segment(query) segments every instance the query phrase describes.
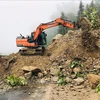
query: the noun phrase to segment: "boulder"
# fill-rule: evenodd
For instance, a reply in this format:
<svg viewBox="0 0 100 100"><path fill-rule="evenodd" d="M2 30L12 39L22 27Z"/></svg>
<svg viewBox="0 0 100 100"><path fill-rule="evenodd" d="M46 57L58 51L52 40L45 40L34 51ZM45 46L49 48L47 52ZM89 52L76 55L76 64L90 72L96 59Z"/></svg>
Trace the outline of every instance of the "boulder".
<svg viewBox="0 0 100 100"><path fill-rule="evenodd" d="M65 79L67 83L73 82L72 81L72 79L68 77L65 78L67 79Z"/></svg>
<svg viewBox="0 0 100 100"><path fill-rule="evenodd" d="M80 77L76 78L78 79L74 79L74 82L78 85L82 84L84 81L84 79Z"/></svg>
<svg viewBox="0 0 100 100"><path fill-rule="evenodd" d="M56 76L57 72L57 69L53 68L50 68L50 74Z"/></svg>
<svg viewBox="0 0 100 100"><path fill-rule="evenodd" d="M24 66L23 68L22 66L22 70L25 72L38 72L36 73L41 72L41 69L38 68L33 66Z"/></svg>
<svg viewBox="0 0 100 100"><path fill-rule="evenodd" d="M81 68L79 67L75 67L73 70L73 71L75 74L75 75L80 72L81 72Z"/></svg>
<svg viewBox="0 0 100 100"><path fill-rule="evenodd" d="M26 79L30 79L32 75L32 72L27 72L29 73L25 73L24 76Z"/></svg>
<svg viewBox="0 0 100 100"><path fill-rule="evenodd" d="M38 76L39 78L43 78L43 74L40 72L39 71Z"/></svg>
<svg viewBox="0 0 100 100"><path fill-rule="evenodd" d="M100 69L100 65L95 65L97 66L94 66L95 69Z"/></svg>
<svg viewBox="0 0 100 100"><path fill-rule="evenodd" d="M91 74L87 74L88 81L91 87L91 88L95 88L100 82L100 76L99 75Z"/></svg>

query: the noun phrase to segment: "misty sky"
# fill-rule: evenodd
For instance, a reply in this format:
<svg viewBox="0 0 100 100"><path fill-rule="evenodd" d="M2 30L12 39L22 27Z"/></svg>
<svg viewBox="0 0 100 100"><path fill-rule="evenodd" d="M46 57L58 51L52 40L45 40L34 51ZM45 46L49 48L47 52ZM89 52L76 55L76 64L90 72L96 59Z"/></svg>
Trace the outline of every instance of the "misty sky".
<svg viewBox="0 0 100 100"><path fill-rule="evenodd" d="M65 10L62 6L62 5L66 6L66 10L67 8L66 12L76 12L78 8L79 2L79 0L62 0L64 1L57 0L45 1L47 0L42 1L44 0L31 1L25 0L27 1L21 0L22 1L18 0L19 1L13 0L15 1L0 0L0 53L3 54L9 54L13 52L17 52L19 49L20 48L16 47L16 37L19 36L20 33L24 35L24 36L29 35L34 30L35 30L40 23L44 23L49 22L53 20L57 17L60 17L60 12ZM83 0L83 3L87 3L88 1L90 2L91 0ZM58 12L58 15L55 13ZM54 16L54 17L51 16L55 15ZM61 6L61 10L60 8Z"/></svg>

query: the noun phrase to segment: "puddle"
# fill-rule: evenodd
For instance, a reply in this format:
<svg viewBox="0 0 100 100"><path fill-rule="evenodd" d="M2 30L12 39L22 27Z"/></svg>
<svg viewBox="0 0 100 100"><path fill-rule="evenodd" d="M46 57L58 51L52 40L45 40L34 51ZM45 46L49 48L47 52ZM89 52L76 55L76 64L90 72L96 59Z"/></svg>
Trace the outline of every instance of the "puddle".
<svg viewBox="0 0 100 100"><path fill-rule="evenodd" d="M31 87L33 88L26 88L16 89L10 90L6 92L5 93L0 95L0 100L42 100L43 97L45 93L45 88L47 87L43 86L39 86L36 88Z"/></svg>

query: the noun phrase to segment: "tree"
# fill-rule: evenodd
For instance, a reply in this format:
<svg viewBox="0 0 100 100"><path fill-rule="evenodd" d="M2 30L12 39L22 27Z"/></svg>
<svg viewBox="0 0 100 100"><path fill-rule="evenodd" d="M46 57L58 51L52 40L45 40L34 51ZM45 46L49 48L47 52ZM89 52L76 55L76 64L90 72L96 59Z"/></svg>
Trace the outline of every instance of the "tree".
<svg viewBox="0 0 100 100"><path fill-rule="evenodd" d="M58 29L58 33L64 35L66 32L67 34L68 28L61 25L60 25ZM61 12L61 18L65 20L67 20L67 18L64 13L65 12Z"/></svg>
<svg viewBox="0 0 100 100"><path fill-rule="evenodd" d="M97 13L100 17L100 0L95 0L95 7L96 7L98 12Z"/></svg>
<svg viewBox="0 0 100 100"><path fill-rule="evenodd" d="M92 0L90 4L90 7L93 7L94 9L95 5L93 0Z"/></svg>
<svg viewBox="0 0 100 100"><path fill-rule="evenodd" d="M86 6L86 9L84 11L84 16L88 18L90 21L92 25L92 28L95 29L99 27L100 27L100 1L96 0L95 0L95 4L93 0L92 0L90 4ZM99 6L99 10L98 8Z"/></svg>
<svg viewBox="0 0 100 100"><path fill-rule="evenodd" d="M100 27L100 20L98 15L97 14L97 9L94 7L89 6L88 10L85 10L84 12L84 16L88 18L90 21L92 25L92 28L95 29L99 27Z"/></svg>
<svg viewBox="0 0 100 100"><path fill-rule="evenodd" d="M78 20L82 19L80 18L84 16L83 12L84 10L84 6L82 2L83 1L80 1L78 13L77 17L77 21Z"/></svg>

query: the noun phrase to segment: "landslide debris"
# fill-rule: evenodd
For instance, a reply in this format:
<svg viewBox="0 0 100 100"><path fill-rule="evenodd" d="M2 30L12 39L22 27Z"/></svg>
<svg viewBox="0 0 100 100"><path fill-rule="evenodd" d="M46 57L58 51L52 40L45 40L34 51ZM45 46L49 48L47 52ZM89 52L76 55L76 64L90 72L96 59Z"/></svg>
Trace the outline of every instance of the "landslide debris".
<svg viewBox="0 0 100 100"><path fill-rule="evenodd" d="M48 79L45 80L50 80L54 81L58 79L57 78L56 74L59 69L64 69L62 70L64 74L72 78L74 78L77 76L75 75L71 75L73 72L77 74L77 71L75 71L80 69L71 69L70 67L70 63L75 59L79 59L84 66L84 70L81 71L85 76L84 71L88 73L95 69L97 70L95 71L99 73L99 72L97 68L93 68L96 66L100 66L100 49L99 51L100 43L100 29L96 30L94 30L90 32L84 34L80 28L79 30L75 30L73 31L69 30L64 36L62 36L58 39L53 42L47 47L46 52L44 56L36 55L20 55L19 53L13 54L8 55L10 56L1 57L0 64L0 78L4 78L11 74L13 75L22 76L27 75L23 72L22 68L25 66L32 66L36 68L40 69L42 74L38 73L40 74L38 75ZM91 36L93 37L90 37Z"/></svg>
<svg viewBox="0 0 100 100"><path fill-rule="evenodd" d="M99 82L100 76L100 29L96 30L93 30L86 33L87 32L84 33L80 28L79 30L69 31L65 35L60 37L56 39L47 47L46 52L44 56L38 55L20 55L19 53L13 54L15 53L8 55L10 56L4 56L0 57L0 89L1 87L6 85L2 84L2 79L3 79L10 75L23 76L27 79L31 81L31 83L34 83L36 80L42 84L50 83L56 83L51 87L48 86L45 97L46 99L47 100L51 100L52 98L60 100L66 100L67 97L68 99L69 100L73 100L71 99L80 100L82 96L83 100L89 100L89 99L93 100L93 95L95 98L95 100L99 100L100 97L95 93L95 91L90 89L89 85L92 87L90 88L95 88L96 86L100 81ZM59 87L55 84L57 84L57 81L62 77L58 76L57 75L57 74L60 70L61 76L67 76L63 79L67 82L67 85L63 87L64 86ZM37 72L35 77L33 74L33 71L34 73L36 69L41 70ZM72 68L69 66L74 63L71 62L75 62ZM46 98L49 97L50 95L50 99L48 99ZM60 83L58 84L63 84L63 80L62 83ZM49 94L48 92L50 90L50 92ZM1 89L2 92L3 89ZM51 88L51 90L49 89L50 88Z"/></svg>

